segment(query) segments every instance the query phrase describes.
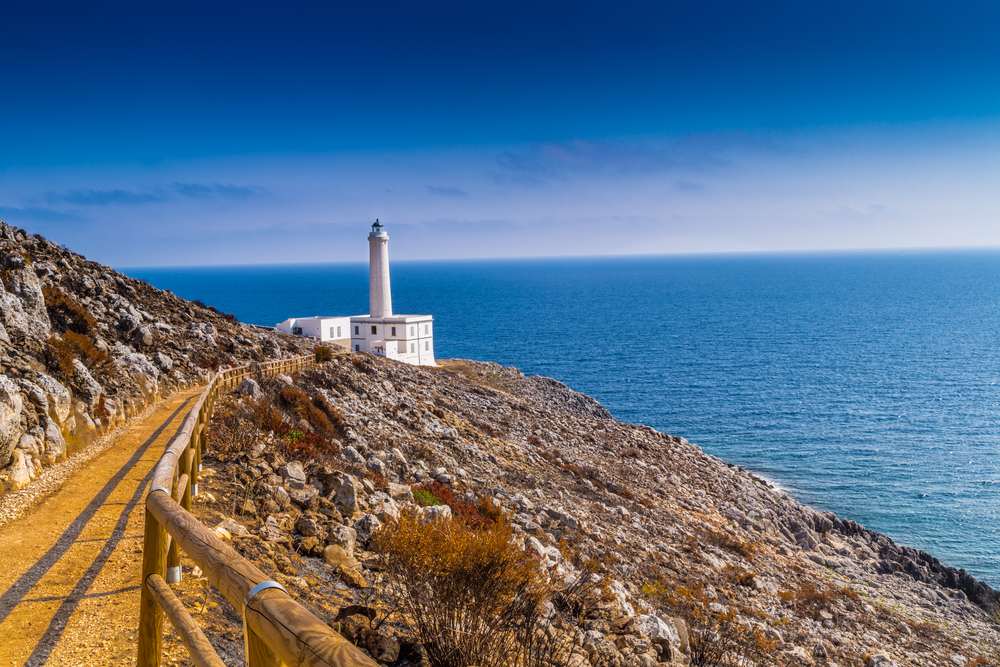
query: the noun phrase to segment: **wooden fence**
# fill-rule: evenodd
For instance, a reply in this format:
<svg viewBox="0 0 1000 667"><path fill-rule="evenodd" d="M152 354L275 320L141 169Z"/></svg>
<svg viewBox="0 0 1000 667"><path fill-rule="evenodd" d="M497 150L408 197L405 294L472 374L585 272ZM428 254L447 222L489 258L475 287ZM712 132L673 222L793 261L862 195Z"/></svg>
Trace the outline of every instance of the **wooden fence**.
<svg viewBox="0 0 1000 667"><path fill-rule="evenodd" d="M214 374L154 469L151 488L146 498L137 664L141 667L160 666L162 651L163 615L167 616L188 649L193 662L200 667L219 667L225 665L169 585L180 580L182 552L201 568L208 580L242 616L246 665L253 667L316 665L343 667L373 667L376 663L296 601L277 583L239 554L190 513L192 499L197 493L198 477L206 444L205 431L217 397L249 376L290 373L314 364L314 357L310 355L225 369Z"/></svg>

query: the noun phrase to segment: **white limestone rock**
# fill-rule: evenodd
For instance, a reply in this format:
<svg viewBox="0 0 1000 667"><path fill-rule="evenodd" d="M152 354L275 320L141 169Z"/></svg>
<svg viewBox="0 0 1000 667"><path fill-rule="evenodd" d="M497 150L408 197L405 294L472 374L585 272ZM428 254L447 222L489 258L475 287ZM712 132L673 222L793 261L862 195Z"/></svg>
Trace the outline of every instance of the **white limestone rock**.
<svg viewBox="0 0 1000 667"><path fill-rule="evenodd" d="M24 405L23 398L18 386L12 379L5 375L0 375L0 468L7 466L10 462L15 445L20 438L21 418Z"/></svg>

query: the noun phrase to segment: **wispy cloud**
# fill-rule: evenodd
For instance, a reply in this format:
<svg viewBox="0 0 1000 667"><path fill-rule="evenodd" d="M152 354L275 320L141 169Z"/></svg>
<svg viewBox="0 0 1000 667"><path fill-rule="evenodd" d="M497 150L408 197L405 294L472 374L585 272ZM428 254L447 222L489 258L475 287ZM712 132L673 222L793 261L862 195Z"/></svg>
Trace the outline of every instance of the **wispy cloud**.
<svg viewBox="0 0 1000 667"><path fill-rule="evenodd" d="M139 205L160 202L166 200L166 194L159 192L144 192L119 189L99 190L91 189L89 190L77 190L59 193L48 193L44 199L50 203L86 206Z"/></svg>
<svg viewBox="0 0 1000 667"><path fill-rule="evenodd" d="M703 183L682 179L674 183L675 190L687 193L697 193L705 191L705 186Z"/></svg>
<svg viewBox="0 0 1000 667"><path fill-rule="evenodd" d="M522 149L504 151L497 156L494 179L497 183L530 186L537 186L578 176L596 175L625 176L671 172L690 173L716 172L730 167L733 161L726 155L727 143L699 137L680 139L669 142L592 141L581 140L559 143L546 143Z"/></svg>
<svg viewBox="0 0 1000 667"><path fill-rule="evenodd" d="M0 206L0 218L12 222L24 221L37 222L78 222L86 219L77 213L42 207L22 207Z"/></svg>
<svg viewBox="0 0 1000 667"><path fill-rule="evenodd" d="M428 185L426 188L428 193L435 196L449 198L463 198L468 196L468 192L460 188L452 186L438 186Z"/></svg>
<svg viewBox="0 0 1000 667"><path fill-rule="evenodd" d="M209 183L176 182L167 186L138 190L118 189L87 189L47 193L43 199L50 204L65 204L77 206L122 206L155 204L172 200L185 199L194 199L245 200L264 193L264 189L259 187L227 184Z"/></svg>
<svg viewBox="0 0 1000 667"><path fill-rule="evenodd" d="M220 199L243 200L263 194L265 191L262 187L225 184L179 183L174 183L172 187L175 193L183 197L199 199L215 198Z"/></svg>

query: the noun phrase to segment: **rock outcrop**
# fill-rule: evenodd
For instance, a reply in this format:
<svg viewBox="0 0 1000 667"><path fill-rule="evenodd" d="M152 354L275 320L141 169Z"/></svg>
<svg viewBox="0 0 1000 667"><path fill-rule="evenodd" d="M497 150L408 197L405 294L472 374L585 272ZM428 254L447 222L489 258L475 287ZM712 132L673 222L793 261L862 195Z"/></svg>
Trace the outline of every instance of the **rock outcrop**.
<svg viewBox="0 0 1000 667"><path fill-rule="evenodd" d="M301 340L238 323L233 318L121 274L41 238L0 222L0 493L21 488L34 479L44 467L63 459L72 449L88 443L158 397L205 379L211 369L241 361L265 360L301 352L306 347Z"/></svg>

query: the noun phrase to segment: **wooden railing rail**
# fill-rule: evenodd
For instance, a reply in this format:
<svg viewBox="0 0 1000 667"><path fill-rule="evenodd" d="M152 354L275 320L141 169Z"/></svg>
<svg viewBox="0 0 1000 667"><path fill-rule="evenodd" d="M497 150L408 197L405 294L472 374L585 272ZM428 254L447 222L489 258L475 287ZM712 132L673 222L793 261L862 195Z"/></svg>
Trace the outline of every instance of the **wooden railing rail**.
<svg viewBox="0 0 1000 667"><path fill-rule="evenodd" d="M246 664L255 667L299 666L374 667L375 662L296 601L283 588L208 529L190 511L197 488L207 424L219 394L236 386L245 377L293 372L314 364L313 354L291 358L224 369L213 375L154 469L151 487L146 499L137 665L141 667L159 667L162 654L163 616L165 612L186 645L195 664L214 667L224 664L168 584L180 582L182 552L201 568L208 580L242 615Z"/></svg>

